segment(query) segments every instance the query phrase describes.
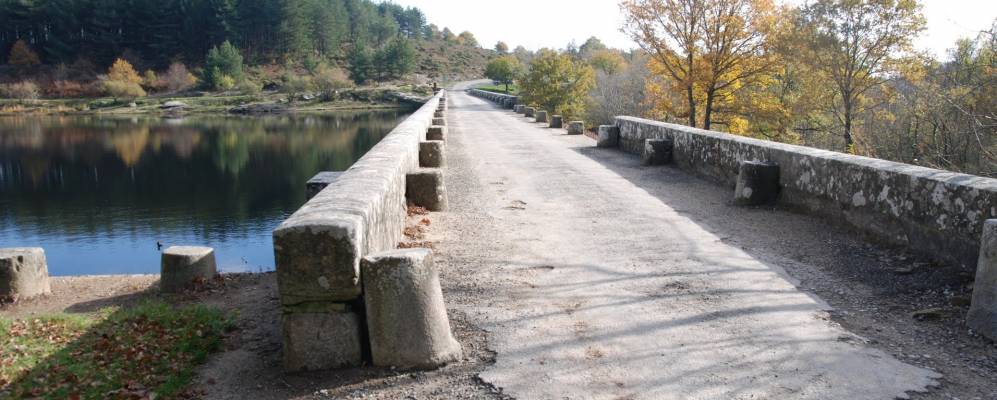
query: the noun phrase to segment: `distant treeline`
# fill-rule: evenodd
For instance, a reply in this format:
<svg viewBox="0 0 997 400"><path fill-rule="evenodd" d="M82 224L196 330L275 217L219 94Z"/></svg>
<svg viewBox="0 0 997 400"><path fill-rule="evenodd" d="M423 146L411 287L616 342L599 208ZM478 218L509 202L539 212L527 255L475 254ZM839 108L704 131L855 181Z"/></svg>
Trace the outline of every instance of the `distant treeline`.
<svg viewBox="0 0 997 400"><path fill-rule="evenodd" d="M331 59L346 57L349 48L376 48L386 45L394 38L441 38L456 37L449 30L439 31L434 25L427 25L425 15L417 8L406 8L390 3L375 3L369 0L0 0L0 49L9 49L17 40L23 40L38 53L43 64L71 64L81 59L100 65L108 65L119 56L141 60L149 67L162 68L175 61L201 65L209 49L227 40L236 45L250 63L272 63L312 55ZM0 50L0 62L7 63L8 53Z"/></svg>

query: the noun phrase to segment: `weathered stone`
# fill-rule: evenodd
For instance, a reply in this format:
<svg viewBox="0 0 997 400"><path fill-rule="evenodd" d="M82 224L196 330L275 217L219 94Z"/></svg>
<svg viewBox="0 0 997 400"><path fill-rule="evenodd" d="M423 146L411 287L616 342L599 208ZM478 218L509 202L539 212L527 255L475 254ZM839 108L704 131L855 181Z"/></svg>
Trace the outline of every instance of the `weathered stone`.
<svg viewBox="0 0 997 400"><path fill-rule="evenodd" d="M362 220L358 215L330 214L323 217L321 221L281 226L273 234L278 287L282 304L290 305L308 302L326 302L349 301L358 298L362 292L359 282L359 264L361 249Z"/></svg>
<svg viewBox="0 0 997 400"><path fill-rule="evenodd" d="M997 219L989 219L984 222L980 250L970 308L967 317L967 325L977 332L993 340L997 340Z"/></svg>
<svg viewBox="0 0 997 400"><path fill-rule="evenodd" d="M358 314L351 312L324 312L322 313L287 313L282 316L283 364L285 371L292 372L322 370L336 368L361 366L363 362L361 322Z"/></svg>
<svg viewBox="0 0 997 400"><path fill-rule="evenodd" d="M669 138L665 138L663 139L649 139L645 140L644 152L642 154L642 165L648 166L655 165L662 165L670 163L672 158L673 141Z"/></svg>
<svg viewBox="0 0 997 400"><path fill-rule="evenodd" d="M433 118L432 121L432 125L445 126L447 125L446 119L444 118Z"/></svg>
<svg viewBox="0 0 997 400"><path fill-rule="evenodd" d="M524 112L525 116L529 118L534 118L536 113L536 109L532 107L525 107Z"/></svg>
<svg viewBox="0 0 997 400"><path fill-rule="evenodd" d="M442 171L435 169L420 169L406 175L406 196L408 200L431 211L444 211L447 207L447 200L445 191L444 178Z"/></svg>
<svg viewBox="0 0 997 400"><path fill-rule="evenodd" d="M46 257L42 248L2 248L0 252L0 300L13 301L27 299L42 295L47 295L51 293L50 281L48 273Z"/></svg>
<svg viewBox="0 0 997 400"><path fill-rule="evenodd" d="M180 291L187 287L196 280L200 279L207 280L213 278L217 273L214 251L211 247L188 246L172 246L163 250L161 257L161 274L160 289L164 292L172 293Z"/></svg>
<svg viewBox="0 0 997 400"><path fill-rule="evenodd" d="M444 141L446 140L447 128L446 126L433 125L428 128L426 135L426 140L435 140Z"/></svg>
<svg viewBox="0 0 997 400"><path fill-rule="evenodd" d="M343 174L343 172L324 171L318 173L306 182L306 199L310 199L317 194Z"/></svg>
<svg viewBox="0 0 997 400"><path fill-rule="evenodd" d="M445 112L443 111L439 110L434 113L434 118L445 118Z"/></svg>
<svg viewBox="0 0 997 400"><path fill-rule="evenodd" d="M160 109L170 109L183 108L188 107L186 103L180 101L172 100L173 101L168 101L164 103L159 106Z"/></svg>
<svg viewBox="0 0 997 400"><path fill-rule="evenodd" d="M445 166L445 151L444 142L440 140L431 140L429 141L421 142L420 145L419 161L420 167L429 168L439 168Z"/></svg>
<svg viewBox="0 0 997 400"><path fill-rule="evenodd" d="M460 359L462 355L460 344L453 337L439 281L438 272L434 266L432 252L427 249L407 249L390 251L365 257L362 266L368 328L373 363L377 366L407 369L431 369Z"/></svg>
<svg viewBox="0 0 997 400"><path fill-rule="evenodd" d="M553 115L550 120L549 127L550 128L562 128L563 126L563 117L560 115Z"/></svg>
<svg viewBox="0 0 997 400"><path fill-rule="evenodd" d="M515 113L520 114L524 114L525 112L525 107L524 105L516 104L518 105L514 105L513 109Z"/></svg>
<svg viewBox="0 0 997 400"><path fill-rule="evenodd" d="M540 123L547 123L548 121L548 112L543 110L540 110L536 112L535 122Z"/></svg>
<svg viewBox="0 0 997 400"><path fill-rule="evenodd" d="M616 147L619 145L620 131L618 127L613 125L601 125L598 129L597 147L605 148Z"/></svg>
<svg viewBox="0 0 997 400"><path fill-rule="evenodd" d="M777 200L780 189L779 180L780 169L778 165L773 163L756 161L742 161L740 165L740 169L736 184L734 199L734 203L738 205L757 205L774 203Z"/></svg>
<svg viewBox="0 0 997 400"><path fill-rule="evenodd" d="M584 121L571 121L568 125L568 130L567 134L572 135L580 135L584 133Z"/></svg>

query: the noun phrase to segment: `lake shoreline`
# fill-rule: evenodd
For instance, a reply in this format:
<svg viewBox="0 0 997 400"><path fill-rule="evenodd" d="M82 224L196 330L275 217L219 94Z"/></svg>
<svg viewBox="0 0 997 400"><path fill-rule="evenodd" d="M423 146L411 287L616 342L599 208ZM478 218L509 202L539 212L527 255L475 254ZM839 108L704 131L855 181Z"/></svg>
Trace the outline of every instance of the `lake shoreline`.
<svg viewBox="0 0 997 400"><path fill-rule="evenodd" d="M290 95L274 92L266 92L256 95L213 93L197 96L153 96L131 100L117 100L110 98L77 98L22 100L0 99L0 116L47 116L51 115L86 116L99 115L176 117L190 115L277 115L297 113L317 113L347 111L372 111L405 109L414 107L413 99L419 98L422 94L390 89L365 89L345 92L335 99L327 100L317 95ZM277 112L258 112L240 113L231 111L236 108L245 106L273 109ZM166 107L169 102L181 102L184 106ZM291 97L299 99L294 101L287 101Z"/></svg>

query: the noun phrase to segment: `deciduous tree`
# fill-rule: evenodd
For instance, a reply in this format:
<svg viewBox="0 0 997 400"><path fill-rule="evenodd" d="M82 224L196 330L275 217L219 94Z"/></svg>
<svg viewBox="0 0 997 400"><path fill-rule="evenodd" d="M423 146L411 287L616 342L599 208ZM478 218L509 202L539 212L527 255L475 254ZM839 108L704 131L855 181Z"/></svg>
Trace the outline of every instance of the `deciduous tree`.
<svg viewBox="0 0 997 400"><path fill-rule="evenodd" d="M530 63L528 71L520 81L520 93L525 103L536 105L555 114L561 114L569 118L584 115L587 95L594 84L594 71L587 63L574 61L571 56L548 49L541 49Z"/></svg>

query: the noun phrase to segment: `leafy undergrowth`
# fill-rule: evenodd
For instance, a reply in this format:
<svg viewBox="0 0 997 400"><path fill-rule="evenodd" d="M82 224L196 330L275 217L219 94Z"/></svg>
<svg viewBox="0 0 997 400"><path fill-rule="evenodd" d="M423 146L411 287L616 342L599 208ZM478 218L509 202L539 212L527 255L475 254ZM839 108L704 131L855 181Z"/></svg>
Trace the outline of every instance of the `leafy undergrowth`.
<svg viewBox="0 0 997 400"><path fill-rule="evenodd" d="M0 399L38 398L43 399L162 399L195 397L188 387L194 376L194 370L212 352L219 348L224 334L230 323L221 311L199 306L180 308L157 302L122 310L105 309L95 315L58 315L20 320L0 318Z"/></svg>

